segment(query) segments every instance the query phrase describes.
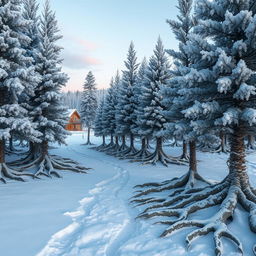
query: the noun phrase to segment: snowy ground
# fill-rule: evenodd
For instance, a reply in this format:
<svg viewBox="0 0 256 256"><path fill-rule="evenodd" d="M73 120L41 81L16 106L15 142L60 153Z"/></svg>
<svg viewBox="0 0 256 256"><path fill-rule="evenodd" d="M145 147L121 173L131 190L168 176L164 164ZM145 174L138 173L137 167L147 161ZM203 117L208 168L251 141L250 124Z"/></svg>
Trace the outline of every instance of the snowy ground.
<svg viewBox="0 0 256 256"><path fill-rule="evenodd" d="M214 256L214 246L211 234L194 242L188 251L185 246L185 237L189 230L187 229L172 236L163 239L159 237L165 227L161 225L153 225L155 220L146 221L142 220L134 220L141 210L129 204L129 198L134 194L133 186L139 184L151 181L160 181L182 175L188 167L171 165L167 168L161 165L153 166L143 166L139 164L121 160L90 149L86 146L81 145L84 141L82 134L75 134L67 140L68 145L51 150L56 154L74 159L88 167L94 168L86 175L71 173L63 173L63 179L55 179L29 180L25 183L15 182L10 182L6 185L0 185L0 203L1 207L0 216L0 249L1 255L8 256L123 256L186 256ZM218 154L199 153L199 171L206 178L213 180L221 180L226 174L226 155ZM250 232L247 222L248 215L241 208L235 211L234 221L228 226L243 242L246 256L253 255L251 249L255 241L256 235ZM256 186L256 153L248 155L248 167L252 182ZM224 241L225 251L224 255L234 256L239 254L233 244L228 241ZM218 208L212 208L195 214L201 219L211 215ZM179 155L181 148L168 149L172 155ZM99 139L93 137L93 142L100 144Z"/></svg>

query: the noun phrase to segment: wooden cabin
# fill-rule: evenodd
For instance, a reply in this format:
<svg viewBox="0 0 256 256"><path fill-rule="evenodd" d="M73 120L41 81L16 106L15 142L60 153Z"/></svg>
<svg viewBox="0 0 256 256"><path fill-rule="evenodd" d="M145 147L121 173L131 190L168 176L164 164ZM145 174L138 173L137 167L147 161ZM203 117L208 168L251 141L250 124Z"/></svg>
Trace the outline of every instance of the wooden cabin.
<svg viewBox="0 0 256 256"><path fill-rule="evenodd" d="M71 131L82 131L82 123L81 118L77 110L75 109L69 109L68 112L69 117L69 121L67 125L66 126L66 130Z"/></svg>

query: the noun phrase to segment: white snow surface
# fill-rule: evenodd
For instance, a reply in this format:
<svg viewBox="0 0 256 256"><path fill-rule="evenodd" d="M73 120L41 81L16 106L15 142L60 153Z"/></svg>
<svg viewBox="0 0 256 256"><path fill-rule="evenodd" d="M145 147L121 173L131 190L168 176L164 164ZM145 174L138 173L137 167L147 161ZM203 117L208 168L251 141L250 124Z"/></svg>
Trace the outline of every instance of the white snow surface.
<svg viewBox="0 0 256 256"><path fill-rule="evenodd" d="M11 181L6 185L0 185L0 203L1 207L0 216L0 254L6 256L143 256L214 256L214 246L212 233L194 241L189 249L186 248L185 237L191 229L185 229L163 239L158 237L167 226L161 225L153 225L156 220L150 220L134 219L144 209L128 203L134 192L133 186L141 183L166 180L181 175L187 171L187 167L171 165L167 168L161 165L151 166L143 166L139 164L117 159L100 152L95 151L83 145L84 139L82 134L75 133L67 141L68 145L53 149L52 153L71 158L93 169L86 175L67 172L62 173L63 179L54 179L29 180L25 183ZM198 152L199 172L206 178L213 180L221 180L227 173L226 161L228 156L224 154L211 154ZM252 249L256 235L250 231L248 224L248 214L239 206L235 212L234 220L228 225L232 232L240 238L244 246L246 256L253 256ZM252 183L256 184L256 153L251 153L248 157L248 168ZM224 255L235 256L240 256L235 245L224 239ZM206 218L211 216L219 207L214 207L192 214L197 218ZM166 147L166 151L175 156L181 154L181 148L172 148ZM93 137L91 141L100 145L100 139Z"/></svg>

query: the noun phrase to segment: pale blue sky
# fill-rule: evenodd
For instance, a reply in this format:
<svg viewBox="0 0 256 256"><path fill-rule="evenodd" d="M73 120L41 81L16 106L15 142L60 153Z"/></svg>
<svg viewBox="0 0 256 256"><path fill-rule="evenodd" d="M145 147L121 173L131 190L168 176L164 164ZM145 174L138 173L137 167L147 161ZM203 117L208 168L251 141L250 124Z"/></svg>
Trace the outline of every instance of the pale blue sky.
<svg viewBox="0 0 256 256"><path fill-rule="evenodd" d="M166 48L177 48L177 43L165 19L176 18L177 12L176 6L178 0L72 0L50 0L52 9L56 11L56 15L64 38L61 43L64 47L63 56L65 60L63 70L69 75L70 79L65 90L81 90L86 74L90 69L95 75L98 88L108 88L111 77L115 74L117 69L122 70L127 51L131 40L133 40L140 61L144 56L150 57L158 37L160 35ZM39 0L43 3L45 1Z"/></svg>

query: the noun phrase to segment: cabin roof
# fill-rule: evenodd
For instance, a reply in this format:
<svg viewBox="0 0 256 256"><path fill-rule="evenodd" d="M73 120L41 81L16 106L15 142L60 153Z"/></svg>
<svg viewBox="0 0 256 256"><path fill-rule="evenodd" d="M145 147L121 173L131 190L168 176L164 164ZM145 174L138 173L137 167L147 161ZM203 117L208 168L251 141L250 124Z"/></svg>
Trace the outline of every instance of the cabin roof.
<svg viewBox="0 0 256 256"><path fill-rule="evenodd" d="M69 109L67 110L68 114L69 118L70 117L76 112L77 112L79 116L80 116L77 110L78 109Z"/></svg>

